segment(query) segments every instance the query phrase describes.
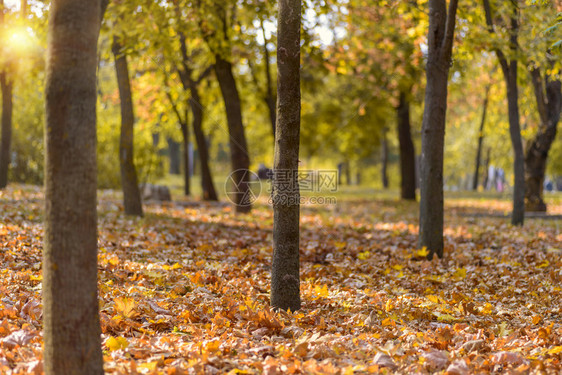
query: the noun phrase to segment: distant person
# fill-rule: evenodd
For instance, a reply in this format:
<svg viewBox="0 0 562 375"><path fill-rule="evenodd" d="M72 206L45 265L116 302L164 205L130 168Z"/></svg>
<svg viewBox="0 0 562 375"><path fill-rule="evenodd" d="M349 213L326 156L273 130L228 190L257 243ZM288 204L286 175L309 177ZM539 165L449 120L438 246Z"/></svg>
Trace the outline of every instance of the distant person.
<svg viewBox="0 0 562 375"><path fill-rule="evenodd" d="M544 190L546 190L548 192L552 192L554 190L554 186L553 181L549 178L547 176L544 182Z"/></svg>
<svg viewBox="0 0 562 375"><path fill-rule="evenodd" d="M268 168L262 163L260 163L258 167L258 178L261 180L270 180L272 177L272 169Z"/></svg>

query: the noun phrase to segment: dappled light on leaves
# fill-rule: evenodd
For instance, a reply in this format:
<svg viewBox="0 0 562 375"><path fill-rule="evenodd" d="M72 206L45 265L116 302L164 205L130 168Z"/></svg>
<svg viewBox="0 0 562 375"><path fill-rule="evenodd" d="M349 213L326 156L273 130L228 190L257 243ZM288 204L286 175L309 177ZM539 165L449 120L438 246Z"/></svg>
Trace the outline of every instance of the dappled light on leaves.
<svg viewBox="0 0 562 375"><path fill-rule="evenodd" d="M561 370L562 340L560 233L555 221L531 221L526 228L510 227L502 218L465 216L470 212L502 212L504 203L495 201L449 200L446 205L446 259L430 262L425 259L426 251L416 247L415 203L343 201L338 216L330 215L330 209L304 209L301 241L303 309L295 312L276 312L269 307L269 268L271 264L271 212L258 205L254 217L236 215L222 205L193 206L187 209L179 205L147 205L145 219L127 218L114 209L118 201L110 194L102 194L99 205L100 216L99 267L100 309L106 372L117 374L150 373L176 374L199 373L313 373L336 374L371 373L424 373L469 374L477 372L509 371L521 373L540 370L555 373ZM0 234L2 270L0 274L0 373L42 374L40 260L42 227L39 221L42 196L38 189L14 187L2 193ZM562 211L562 206L552 204L553 211Z"/></svg>

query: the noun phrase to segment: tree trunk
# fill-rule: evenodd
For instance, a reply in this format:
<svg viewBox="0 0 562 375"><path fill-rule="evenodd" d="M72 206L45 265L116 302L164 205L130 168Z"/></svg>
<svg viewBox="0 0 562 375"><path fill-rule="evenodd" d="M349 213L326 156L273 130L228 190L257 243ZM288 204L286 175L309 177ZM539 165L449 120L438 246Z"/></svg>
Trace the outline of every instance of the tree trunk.
<svg viewBox="0 0 562 375"><path fill-rule="evenodd" d="M388 148L387 131L385 128L383 131L382 150L381 159L381 168L382 184L384 189L388 189L389 185L388 175L387 171L388 161L388 156L389 152Z"/></svg>
<svg viewBox="0 0 562 375"><path fill-rule="evenodd" d="M201 99L194 81L192 83L190 89L191 93L191 97L189 101L193 117L193 128L199 154L201 170L203 198L204 200L213 201L217 201L218 197L215 189L209 164L209 159L207 143L202 129L203 113L201 106Z"/></svg>
<svg viewBox="0 0 562 375"><path fill-rule="evenodd" d="M97 43L100 25L100 0L52 0L49 14L49 42L47 60L45 145L46 149L45 184L45 226L43 260L43 289L44 367L46 375L67 374L103 374L103 366L97 285L96 143L96 89Z"/></svg>
<svg viewBox="0 0 562 375"><path fill-rule="evenodd" d="M443 161L447 95L448 74L451 61L451 55L457 6L457 0L450 0L448 12L445 0L429 0L429 13L428 60L426 69L427 83L425 94L425 103L422 128L421 182L420 207L420 246L429 249L428 259L432 259L435 252L441 259L443 255Z"/></svg>
<svg viewBox="0 0 562 375"><path fill-rule="evenodd" d="M169 137L167 139L170 164L169 169L169 173L175 175L181 175L181 150L180 144L173 139Z"/></svg>
<svg viewBox="0 0 562 375"><path fill-rule="evenodd" d="M523 225L524 221L525 187L525 175L524 156L520 129L518 99L517 76L517 60L512 60L509 66L509 70L506 74L508 105L508 113L510 134L514 155L514 189L513 202L512 225Z"/></svg>
<svg viewBox="0 0 562 375"><path fill-rule="evenodd" d="M489 176L488 177L488 172L490 160L491 149L489 146L487 150L487 155L485 160L484 171L484 178L483 185L484 189L487 189Z"/></svg>
<svg viewBox="0 0 562 375"><path fill-rule="evenodd" d="M295 311L301 308L300 292L299 225L300 195L297 177L298 173L301 101L300 86L300 48L301 0L288 0L279 2L278 31L278 81L277 122L275 144L275 156L272 194L274 214L272 274L271 285L271 306L279 309Z"/></svg>
<svg viewBox="0 0 562 375"><path fill-rule="evenodd" d="M268 107L269 114L272 127L273 136L275 139L276 123L276 119L277 117L275 105L275 96L273 90L273 84L271 74L270 54L267 46L268 42L265 32L265 28L262 20L260 20L260 23L264 41L264 57L265 63L266 85L267 83L265 100Z"/></svg>
<svg viewBox="0 0 562 375"><path fill-rule="evenodd" d="M8 183L8 177L11 155L10 148L11 150L12 125L13 103L12 104L13 94L13 83L6 69L0 73L0 83L2 94L2 106L1 129L0 158L0 189L4 189Z"/></svg>
<svg viewBox="0 0 562 375"><path fill-rule="evenodd" d="M115 66L120 100L121 120L119 154L121 177L121 182L123 193L124 210L126 215L143 216L142 204L136 169L134 163L134 114L131 89L129 77L128 66L126 57L122 52L122 46L116 37L114 37L112 48L115 61Z"/></svg>
<svg viewBox="0 0 562 375"><path fill-rule="evenodd" d="M231 176L234 184L232 197L238 213L246 213L251 211L251 195L249 181L249 170L250 162L242 118L239 94L233 74L231 63L223 58L220 54L215 54L216 60L214 68L223 98L226 111L229 134L231 158L232 172Z"/></svg>
<svg viewBox="0 0 562 375"><path fill-rule="evenodd" d="M479 180L479 175L481 160L481 156L484 137L484 129L488 105L490 85L489 84L486 88L484 101L483 104L483 110L479 129L478 138L478 143L476 156L475 167L475 172L473 178L473 183L472 189L477 192Z"/></svg>
<svg viewBox="0 0 562 375"><path fill-rule="evenodd" d="M557 133L557 126L559 121L562 102L561 82L546 75L545 74L544 83L539 69L536 68L531 71L532 80L541 121L539 128L535 136L527 144L525 156L525 184L526 190L525 205L525 209L529 211L535 211L546 212L547 207L543 199L543 187L545 176L548 153L555 138Z"/></svg>
<svg viewBox="0 0 562 375"><path fill-rule="evenodd" d="M184 170L184 195L189 197L190 193L190 164L189 145L190 135L188 126L186 122L180 122L180 126L182 134L183 147L182 148L182 158Z"/></svg>
<svg viewBox="0 0 562 375"><path fill-rule="evenodd" d="M513 225L524 225L525 200L525 169L523 149L521 136L518 100L517 73L517 60L513 59L508 61L507 57L500 48L495 48L496 53L506 82L508 106L508 115L511 141L514 154L514 184L512 222ZM517 4L514 3L510 20L510 36L509 45L514 55L518 51L518 11ZM490 4L489 0L483 0L486 22L490 33L495 33Z"/></svg>
<svg viewBox="0 0 562 375"><path fill-rule="evenodd" d="M405 92L400 93L399 105L397 109L398 135L399 140L400 156L401 188L401 198L405 200L416 200L416 174L415 151L411 135L410 112L410 103Z"/></svg>

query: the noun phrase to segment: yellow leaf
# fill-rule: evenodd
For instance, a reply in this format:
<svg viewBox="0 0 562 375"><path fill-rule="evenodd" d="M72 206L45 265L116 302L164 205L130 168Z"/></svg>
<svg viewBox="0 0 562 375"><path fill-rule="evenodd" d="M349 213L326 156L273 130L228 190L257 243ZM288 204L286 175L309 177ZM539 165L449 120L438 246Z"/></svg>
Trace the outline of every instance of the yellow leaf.
<svg viewBox="0 0 562 375"><path fill-rule="evenodd" d="M365 260L369 258L370 254L370 252L368 251L364 251L366 252L362 252L357 255L357 258L360 260Z"/></svg>
<svg viewBox="0 0 562 375"><path fill-rule="evenodd" d="M439 297L438 297L434 295L427 295L426 298L430 301L437 304L439 303Z"/></svg>
<svg viewBox="0 0 562 375"><path fill-rule="evenodd" d="M551 354L555 354L562 353L562 346L557 346L547 351L549 352L546 353Z"/></svg>
<svg viewBox="0 0 562 375"><path fill-rule="evenodd" d="M454 276L457 278L464 279L466 276L466 272L467 272L465 268L458 268L455 273Z"/></svg>
<svg viewBox="0 0 562 375"><path fill-rule="evenodd" d="M542 317L538 315L536 315L532 317L532 323L536 325L536 324L540 323L540 322L542 319Z"/></svg>
<svg viewBox="0 0 562 375"><path fill-rule="evenodd" d="M129 344L126 338L122 337L111 337L107 339L105 343L107 347L110 351L114 351L127 348Z"/></svg>
<svg viewBox="0 0 562 375"><path fill-rule="evenodd" d="M536 268L544 268L548 267L550 263L549 261L545 259L542 263L537 266Z"/></svg>
<svg viewBox="0 0 562 375"><path fill-rule="evenodd" d="M134 310L136 306L135 302L132 298L128 298L124 297L122 298L117 298L114 300L115 304L115 311L120 314L124 317L127 318L131 318L137 315L135 311Z"/></svg>
<svg viewBox="0 0 562 375"><path fill-rule="evenodd" d="M425 246L421 249L417 250L415 254L420 257L425 257L429 254L429 250Z"/></svg>

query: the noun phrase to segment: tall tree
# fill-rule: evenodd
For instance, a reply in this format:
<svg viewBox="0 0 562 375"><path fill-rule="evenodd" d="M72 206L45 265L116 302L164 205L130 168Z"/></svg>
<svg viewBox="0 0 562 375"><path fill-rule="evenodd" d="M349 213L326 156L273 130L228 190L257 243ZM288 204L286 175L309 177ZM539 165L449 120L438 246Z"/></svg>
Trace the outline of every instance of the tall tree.
<svg viewBox="0 0 562 375"><path fill-rule="evenodd" d="M230 30L236 13L237 2L211 0L203 2L198 0L197 4L202 12L207 9L210 13L205 13L205 17L211 16L215 22L209 22L207 17L205 22L200 22L203 35L215 59L214 70L221 92L225 108L229 133L229 138L232 172L231 176L234 184L235 194L233 194L236 212L242 213L251 212L249 176L250 161L242 116L241 102L233 70Z"/></svg>
<svg viewBox="0 0 562 375"><path fill-rule="evenodd" d="M420 245L429 249L428 259L432 259L434 254L443 257L443 209L443 160L447 97L448 75L450 66L458 0L450 0L448 11L446 0L429 0L429 14L428 55L426 71L427 83L425 94L425 103L422 128L421 180L420 209Z"/></svg>
<svg viewBox="0 0 562 375"><path fill-rule="evenodd" d="M101 0L53 0L49 12L49 40L47 60L46 99L46 129L45 133L46 155L45 180L45 228L43 258L43 294L44 364L46 374L103 374L103 363L101 347L101 332L98 308L97 275L96 150L96 89L97 43L100 26Z"/></svg>
<svg viewBox="0 0 562 375"><path fill-rule="evenodd" d="M488 107L489 97L490 85L486 85L485 94L482 106L482 114L479 128L476 158L475 165L475 170L473 178L473 185L472 187L475 192L478 188L481 161L481 157L484 137L484 129L486 118L487 111Z"/></svg>
<svg viewBox="0 0 562 375"><path fill-rule="evenodd" d="M272 274L271 281L271 306L285 310L297 311L301 307L300 292L299 236L300 195L297 177L299 157L301 99L300 86L300 40L301 18L301 0L279 0L277 63L278 72L277 105L277 122L276 126L274 171L272 196L274 213Z"/></svg>
<svg viewBox="0 0 562 375"><path fill-rule="evenodd" d="M415 150L411 134L410 111L410 101L407 92L401 91L399 97L399 104L397 108L398 140L399 138L400 158L401 192L401 198L407 200L416 200L416 179Z"/></svg>
<svg viewBox="0 0 562 375"><path fill-rule="evenodd" d="M120 42L120 37L114 36L112 47L112 51L115 61L115 67L120 100L121 116L119 155L121 177L121 181L125 214L136 216L143 216L142 202L139 188L136 168L134 164L134 124L135 122L131 89L127 59Z"/></svg>
<svg viewBox="0 0 562 375"><path fill-rule="evenodd" d="M190 59L187 50L187 43L184 33L180 32L179 34L181 58L181 66L177 68L183 88L190 93L189 102L189 106L193 115L192 125L197 145L201 167L201 179L203 195L203 200L217 201L218 197L215 189L209 164L209 156L207 143L202 126L204 116L201 97L199 93L199 85L204 78L212 71L212 65L205 69L197 79L193 79L193 70L190 65Z"/></svg>
<svg viewBox="0 0 562 375"><path fill-rule="evenodd" d="M557 132L557 127L560 117L562 103L561 80L552 74L547 73L553 68L553 56L549 56L549 66L547 66L546 73L542 73L539 67L532 68L530 72L538 110L540 119L539 129L533 138L526 144L525 163L525 191L526 205L525 209L531 211L540 211L545 212L547 207L543 199L543 185L545 176L548 154Z"/></svg>
<svg viewBox="0 0 562 375"><path fill-rule="evenodd" d="M517 67L518 63L516 55L518 48L519 12L517 0L510 1L511 5L509 24L509 40L510 56L508 57L500 47L495 47L494 50L501 66L506 84L507 90L509 129L512 146L514 154L514 181L513 208L511 221L513 225L523 225L524 221L525 203L525 169L523 147L521 135L518 95L518 80ZM491 34L495 34L495 29L490 2L489 0L483 0L486 22L488 30Z"/></svg>
<svg viewBox="0 0 562 375"><path fill-rule="evenodd" d="M11 72L11 61L7 60L0 69L0 86L2 97L1 131L0 152L0 189L6 188L8 181L8 175L11 156L10 147L11 149L12 127L13 103L13 80ZM4 27L5 19L5 8L4 1L0 0L0 27Z"/></svg>

